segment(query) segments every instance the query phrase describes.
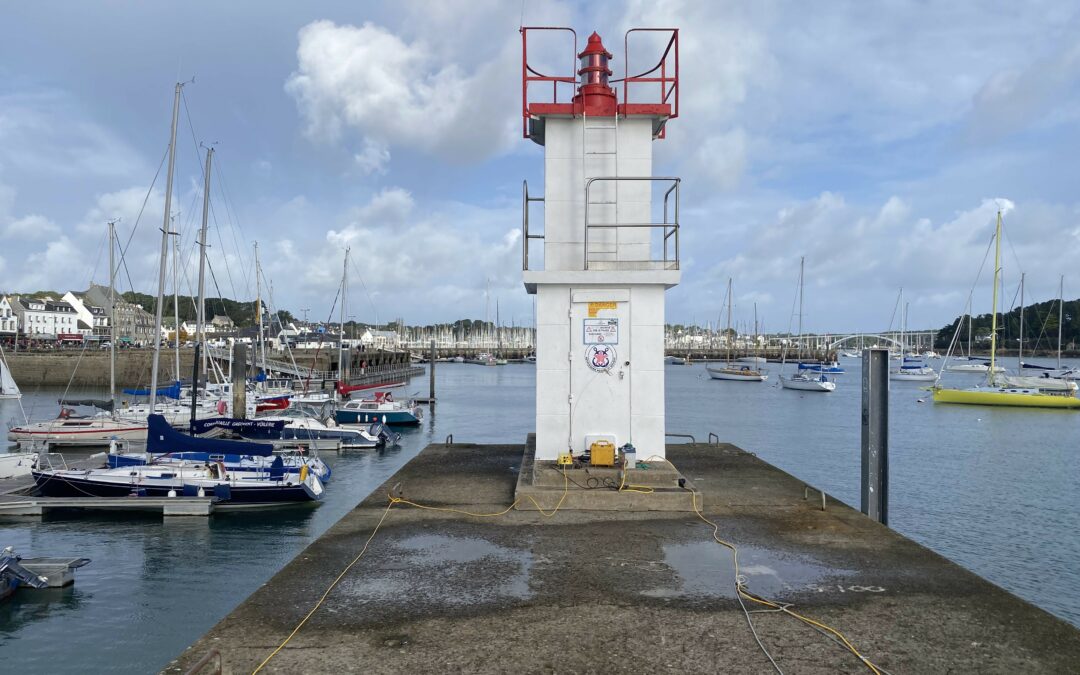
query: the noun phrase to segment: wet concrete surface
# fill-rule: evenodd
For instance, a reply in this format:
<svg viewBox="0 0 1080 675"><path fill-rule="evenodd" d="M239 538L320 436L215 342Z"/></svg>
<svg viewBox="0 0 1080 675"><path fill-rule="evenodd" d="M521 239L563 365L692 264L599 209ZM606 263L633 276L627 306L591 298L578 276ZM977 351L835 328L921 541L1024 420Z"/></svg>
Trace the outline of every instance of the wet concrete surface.
<svg viewBox="0 0 1080 675"><path fill-rule="evenodd" d="M537 512L512 510L498 518L481 518L398 505L392 508L367 551L298 634L269 663L264 672L629 672L658 671L768 673L772 668L753 640L734 595L732 553L711 539L711 529L692 513L561 511L549 518ZM1004 673L1071 672L1080 661L1080 631L831 499L824 513L816 499L803 500L803 483L731 445L669 446L669 457L703 494L705 513L720 526L720 536L739 546L741 571L750 589L841 630L873 662L893 673L956 672ZM292 630L346 565L353 560L386 509L388 492L424 504L485 512L503 511L512 503L523 446L470 446L429 446L168 667L180 673L213 648L221 650L225 672L251 672ZM855 657L793 617L769 612L752 614L760 637L786 673L869 672Z"/></svg>

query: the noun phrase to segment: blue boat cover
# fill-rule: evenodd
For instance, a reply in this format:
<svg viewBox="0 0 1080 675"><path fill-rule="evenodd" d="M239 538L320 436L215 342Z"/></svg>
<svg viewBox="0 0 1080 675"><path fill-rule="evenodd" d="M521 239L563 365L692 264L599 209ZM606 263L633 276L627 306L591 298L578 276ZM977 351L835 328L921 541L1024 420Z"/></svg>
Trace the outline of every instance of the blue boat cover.
<svg viewBox="0 0 1080 675"><path fill-rule="evenodd" d="M260 443L204 438L185 435L173 429L162 415L148 415L148 424L146 452L152 454L164 454L186 452L201 452L215 454L224 454L270 456L273 450L273 445Z"/></svg>
<svg viewBox="0 0 1080 675"><path fill-rule="evenodd" d="M175 383L167 387L157 389L157 396L159 396L176 399L180 399L180 391L181 385L180 381L176 381ZM138 396L148 396L150 393L150 388L144 389L122 389L123 393L127 395Z"/></svg>

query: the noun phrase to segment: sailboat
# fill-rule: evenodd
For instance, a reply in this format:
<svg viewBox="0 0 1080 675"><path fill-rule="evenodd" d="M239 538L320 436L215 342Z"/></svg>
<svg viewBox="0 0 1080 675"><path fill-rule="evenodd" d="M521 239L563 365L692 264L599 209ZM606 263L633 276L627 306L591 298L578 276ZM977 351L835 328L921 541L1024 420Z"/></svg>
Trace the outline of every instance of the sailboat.
<svg viewBox="0 0 1080 675"><path fill-rule="evenodd" d="M803 369L788 378L782 372L779 377L782 388L794 390L818 392L830 392L835 390L836 383L828 379L827 374ZM801 364L804 277L804 271L805 257L800 259L799 291L798 340L798 360Z"/></svg>
<svg viewBox="0 0 1080 675"><path fill-rule="evenodd" d="M115 410L115 351L117 342L115 308L115 282L116 266L113 258L116 246L115 221L109 221L110 271L110 395L109 401L87 400L60 400L61 410L55 419L12 426L8 432L7 440L24 444L51 443L61 442L72 445L89 446L107 445L116 440L145 440L147 427L144 419L135 419L118 415ZM76 405L96 408L104 412L85 415L80 414L75 410Z"/></svg>
<svg viewBox="0 0 1080 675"><path fill-rule="evenodd" d="M2 346L0 346L0 399L18 399L22 397L22 393L14 380L4 354Z"/></svg>
<svg viewBox="0 0 1080 675"><path fill-rule="evenodd" d="M1002 218L999 210L997 214L995 237L995 254L991 338L991 351L989 367L985 385L962 389L942 387L936 384L933 390L933 399L935 403L944 403L1069 409L1080 409L1080 399L1071 392L1053 392L1033 388L1013 386L998 382L995 370L996 364L998 289L1001 272L1001 252Z"/></svg>
<svg viewBox="0 0 1080 675"><path fill-rule="evenodd" d="M922 357L910 357L906 355L906 339L908 306L903 301L903 293L901 288L899 299L900 304L903 308L901 320L901 354L903 354L900 367L890 370L889 380L900 381L927 381L931 382L937 380L937 372L923 362Z"/></svg>
<svg viewBox="0 0 1080 675"><path fill-rule="evenodd" d="M954 361L964 361L968 363L945 364L943 370L950 372L982 373L990 373L990 365L987 358L972 356L972 331L973 317L971 313L971 301L969 297L967 312L961 319L961 323L957 327L958 332L965 318L967 322L968 336L967 342L968 346L968 355L961 355L953 358ZM996 372L1004 372L1004 368L995 365Z"/></svg>
<svg viewBox="0 0 1080 675"><path fill-rule="evenodd" d="M732 281L729 277L728 290L728 312L726 336L727 340L727 355L726 364L721 367L715 367L706 363L706 369L712 379L734 381L762 382L767 380L768 376L766 371L749 364L735 364L732 359L732 348L734 340L734 332L732 328Z"/></svg>
<svg viewBox="0 0 1080 675"><path fill-rule="evenodd" d="M1075 384L1075 380L1080 378L1080 369L1069 367L1063 367L1061 361L1062 339L1062 327L1064 319L1063 304L1063 284L1064 276L1062 275L1059 280L1057 354L1056 365L1052 367L1024 362L1020 356L1020 372L1029 371L1029 376L1041 381L1047 379L1061 380Z"/></svg>

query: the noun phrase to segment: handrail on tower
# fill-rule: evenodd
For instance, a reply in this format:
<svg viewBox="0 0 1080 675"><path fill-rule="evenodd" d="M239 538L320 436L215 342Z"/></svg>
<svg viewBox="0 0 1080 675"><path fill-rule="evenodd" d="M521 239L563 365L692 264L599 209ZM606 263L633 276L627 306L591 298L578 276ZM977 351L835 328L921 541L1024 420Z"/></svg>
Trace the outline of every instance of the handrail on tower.
<svg viewBox="0 0 1080 675"><path fill-rule="evenodd" d="M522 239L523 243L523 271L529 270L529 239L545 239L544 234L531 234L529 228L529 206L531 202L545 202L545 197L530 197L528 189L527 180L523 180L523 200L522 205L523 209L522 222L523 235Z"/></svg>
<svg viewBox="0 0 1080 675"><path fill-rule="evenodd" d="M537 26L523 27L519 28L522 38L522 102L523 124L523 138L530 138L529 119L529 108L528 89L531 82L552 82L552 103L558 103L558 87L560 83L567 84L576 89L576 75L577 35L574 29L567 27ZM529 31L562 31L569 32L573 37L574 42L573 57L569 76L548 76L537 71L528 65L528 49L527 40ZM573 96L573 92L567 98L568 102Z"/></svg>
<svg viewBox="0 0 1080 675"><path fill-rule="evenodd" d="M583 270L590 270L590 263L608 269L651 269L680 270L679 219L679 192L681 181L680 177L626 177L612 177L592 177L585 182L585 221L583 255ZM590 222L590 191L595 182L641 182L671 182L670 187L664 192L663 213L663 222L613 223L598 223ZM616 233L616 250L600 252L604 254L614 254L614 258L591 260L591 254L597 252L590 249L590 230L596 229L617 230L624 229L662 229L663 258L654 261L651 254L642 259L620 258ZM669 220L669 204L673 192L674 200L671 220ZM672 238L673 250L669 250L669 242ZM651 242L645 242L646 246L651 246Z"/></svg>

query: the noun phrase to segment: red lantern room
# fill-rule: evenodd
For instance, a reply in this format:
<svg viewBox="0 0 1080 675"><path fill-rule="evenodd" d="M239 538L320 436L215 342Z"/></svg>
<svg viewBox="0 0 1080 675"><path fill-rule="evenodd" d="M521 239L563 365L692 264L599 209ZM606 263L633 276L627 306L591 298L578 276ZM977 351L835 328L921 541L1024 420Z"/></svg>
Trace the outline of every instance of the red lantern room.
<svg viewBox="0 0 1080 675"><path fill-rule="evenodd" d="M612 73L608 65L612 55L603 45L600 36L595 31L589 36L587 46L578 56L580 63L578 92L574 99L575 107L581 106L585 115L593 116L610 116L616 114L617 100L614 91L609 85L609 78Z"/></svg>

